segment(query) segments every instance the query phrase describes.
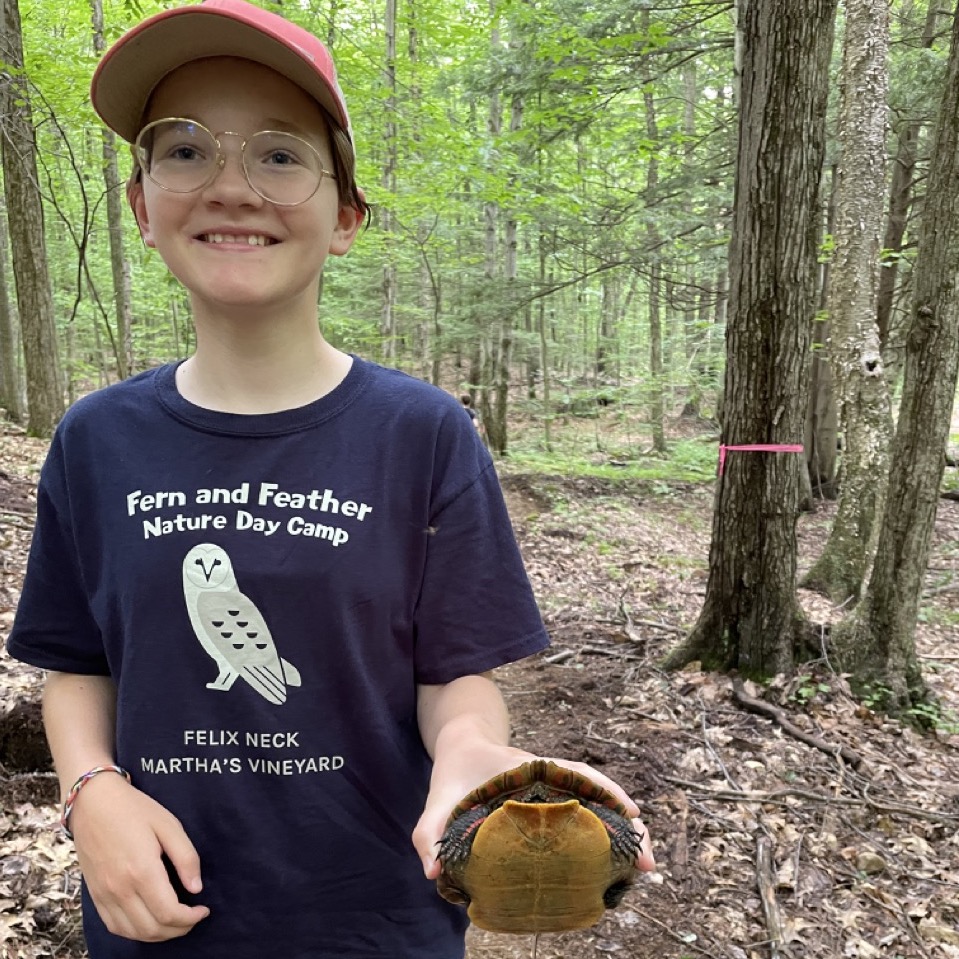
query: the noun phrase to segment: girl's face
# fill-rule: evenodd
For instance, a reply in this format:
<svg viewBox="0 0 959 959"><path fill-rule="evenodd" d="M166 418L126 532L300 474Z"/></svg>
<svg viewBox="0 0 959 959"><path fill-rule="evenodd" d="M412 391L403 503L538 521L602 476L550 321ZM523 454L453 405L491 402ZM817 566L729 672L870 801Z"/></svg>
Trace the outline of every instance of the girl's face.
<svg viewBox="0 0 959 959"><path fill-rule="evenodd" d="M315 316L319 278L328 254L342 255L349 250L362 219L355 209L338 207L336 183L325 176L313 197L296 207L277 206L259 196L250 186L243 172L240 151L242 140L264 130L284 130L306 139L317 148L326 169L333 169L325 119L319 106L306 92L270 68L242 59L225 57L202 60L185 65L164 78L153 93L143 124L171 116L196 120L215 134L230 132L241 135L221 138L227 161L214 180L201 189L189 194L168 193L144 176L130 191L130 200L146 245L156 248L170 270L191 293L195 313L303 311Z"/></svg>

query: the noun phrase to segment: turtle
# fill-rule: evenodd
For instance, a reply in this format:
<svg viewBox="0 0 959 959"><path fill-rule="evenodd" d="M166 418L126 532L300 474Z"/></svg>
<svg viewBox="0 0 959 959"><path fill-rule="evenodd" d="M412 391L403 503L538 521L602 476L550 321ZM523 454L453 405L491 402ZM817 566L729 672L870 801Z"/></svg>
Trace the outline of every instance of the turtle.
<svg viewBox="0 0 959 959"><path fill-rule="evenodd" d="M539 758L509 770L485 782L462 799L452 811L439 844L440 875L437 880L438 893L448 901L467 905L470 920L481 929L503 933L559 932L589 927L600 920L605 910L619 905L635 876L643 836L635 830L625 807L607 790L580 773Z"/></svg>

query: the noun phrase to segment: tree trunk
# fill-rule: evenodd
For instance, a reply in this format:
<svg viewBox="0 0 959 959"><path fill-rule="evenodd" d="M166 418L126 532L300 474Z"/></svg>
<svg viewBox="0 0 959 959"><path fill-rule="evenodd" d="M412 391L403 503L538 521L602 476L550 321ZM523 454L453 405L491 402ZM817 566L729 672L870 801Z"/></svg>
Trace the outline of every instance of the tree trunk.
<svg viewBox="0 0 959 959"><path fill-rule="evenodd" d="M892 330L892 313L896 286L899 275L899 265L913 194L914 171L917 158L917 147L922 121L918 119L910 119L898 129L897 146L892 168L885 233L882 246L885 261L880 276L877 309L877 318L881 347L885 354ZM940 0L930 0L920 45L925 49L931 48L937 35L940 12Z"/></svg>
<svg viewBox="0 0 959 959"><path fill-rule="evenodd" d="M382 340L382 355L385 362L395 364L397 353L396 306L397 290L397 275L395 259L394 228L392 203L396 192L397 138L397 99L396 60L397 0L386 0L385 13L385 38L386 42L384 74L384 81L387 93L384 135L385 139L385 157L381 181L386 193L386 200L380 207L380 226L385 236L381 291L381 314L380 329Z"/></svg>
<svg viewBox="0 0 959 959"><path fill-rule="evenodd" d="M683 405L681 413L682 417L699 417L701 409L703 372L702 340L704 328L699 324L697 308L702 302L694 293L697 282L697 276L694 264L689 263L685 271L685 290L682 295L682 322L681 320L683 366L685 373L682 385Z"/></svg>
<svg viewBox="0 0 959 959"><path fill-rule="evenodd" d="M708 381L710 386L716 389L717 394L722 393L722 386L720 382L721 364L719 345L724 337L727 319L728 303L728 264L724 264L722 268L717 271L715 282L716 294L711 328L707 341L707 353L708 357L707 368L709 375Z"/></svg>
<svg viewBox="0 0 959 959"><path fill-rule="evenodd" d="M650 404L649 408L651 435L654 451L663 454L667 452L665 428L664 376L662 326L661 313L661 264L657 261L650 265L648 300L648 313L650 336Z"/></svg>
<svg viewBox="0 0 959 959"><path fill-rule="evenodd" d="M502 270L498 259L500 208L498 202L489 199L484 205L484 286L487 294L485 303L479 305L485 326L481 409L488 445L496 454L505 455L507 448L507 418L509 371L512 349L512 317L510 301L517 274L517 222L512 214L506 216ZM497 88L490 93L487 127L492 150L490 163L494 163L502 129L502 102ZM524 111L521 96L516 92L511 101L510 129L519 129ZM500 47L500 31L494 24L491 33L491 49L495 57ZM497 278L500 274L506 279L501 289L497 290Z"/></svg>
<svg viewBox="0 0 959 959"><path fill-rule="evenodd" d="M835 632L840 668L850 673L853 687L882 696L889 711L906 710L926 697L915 646L915 631L945 460L945 448L954 406L959 358L959 138L959 6L954 13L947 75L930 158L928 186L913 273L914 291L910 331L907 338L902 399L890 463L888 491L872 574L865 596L856 615Z"/></svg>
<svg viewBox="0 0 959 959"><path fill-rule="evenodd" d="M491 449L497 451L505 442L505 436L499 436L499 424L494 414L495 404L494 390L497 379L495 338L494 323L490 314L496 308L493 295L498 263L497 259L499 208L495 201L487 200L484 204L484 283L488 302L479 304L484 330L482 343L483 355L480 402L482 419L486 430L486 437ZM491 142L496 142L501 132L501 103L498 92L495 90L491 93L487 123ZM499 31L494 27L491 39L494 49L499 43Z"/></svg>
<svg viewBox="0 0 959 959"><path fill-rule="evenodd" d="M335 52L337 37L337 30L340 8L340 4L335 0L330 0L327 5L326 15L324 18L327 26L327 30L324 42L328 49Z"/></svg>
<svg viewBox="0 0 959 959"><path fill-rule="evenodd" d="M0 0L3 12L0 44L0 142L11 245L27 385L28 417L27 431L33 436L49 436L64 412L62 377L59 361L53 301L47 262L41 198L38 185L36 148L28 88L24 78L21 24L17 0Z"/></svg>
<svg viewBox="0 0 959 959"><path fill-rule="evenodd" d="M537 303L537 323L539 338L539 367L542 373L542 399L544 414L544 445L546 452L552 452L552 422L553 416L551 390L551 374L549 346L549 335L547 327L546 300L545 296L539 296ZM546 236L541 228L538 234L538 281L540 290L544 289L547 279L547 261Z"/></svg>
<svg viewBox="0 0 959 959"><path fill-rule="evenodd" d="M604 273L601 279L600 315L598 329L596 356L594 367L594 385L598 386L607 382L610 369L610 363L614 356L613 347L616 334L616 317L618 296L619 292L617 278Z"/></svg>
<svg viewBox="0 0 959 959"><path fill-rule="evenodd" d="M685 275L687 288L683 295L683 314L682 327L686 375L685 380L685 399L682 416L697 417L701 415L704 376L706 359L703 348L706 340L706 329L701 313L697 319L697 306L702 310L703 300L694 293L697 285L697 265L691 262L687 266ZM682 67L683 97L684 164L691 164L694 153L696 130L697 83L696 63L691 60ZM695 174L690 166L690 173Z"/></svg>
<svg viewBox="0 0 959 959"><path fill-rule="evenodd" d="M665 435L664 364L661 299L662 268L658 253L653 252L655 259L650 268L648 311L650 332L650 405L649 410L653 448L658 453L665 454L667 450ZM659 174L657 154L652 150L647 160L646 199L647 213L647 231L651 247L655 251L659 246L659 235L654 214L656 206ZM657 144L659 139L658 125L652 92L647 85L643 93L646 133L651 143ZM650 26L649 9L643 11L642 22L644 31L648 31Z"/></svg>
<svg viewBox="0 0 959 959"><path fill-rule="evenodd" d="M741 98L734 215L730 248L730 284L725 395L721 432L723 444L796 444L802 435L805 413L809 346L815 305L815 285L819 232L819 196L824 146L824 122L836 0L769 0L740 5L738 26L742 36ZM730 452L717 488L706 599L699 619L688 639L667 657L665 666L674 668L699 659L706 668L737 669L750 676L766 676L787 670L804 651L805 623L796 598L796 527L800 474L793 455L775 452Z"/></svg>
<svg viewBox="0 0 959 959"><path fill-rule="evenodd" d="M836 193L835 249L829 303L831 338L830 354L839 400L844 439L843 478L837 512L825 549L803 582L839 602L859 597L872 553L874 523L881 504L892 423L876 318L879 272L879 249L883 204L887 78L887 55L889 43L888 0L846 0L845 34L843 64L844 83L839 132L841 155Z"/></svg>
<svg viewBox="0 0 959 959"><path fill-rule="evenodd" d="M805 462L811 493L822 499L835 499L838 493L837 447L839 436L839 421L832 362L829 353L831 326L828 309L832 275L831 262L827 259L820 267L819 310L814 322L810 385L804 436ZM827 207L826 233L833 236L835 231L838 174L835 164L831 170L829 200Z"/></svg>
<svg viewBox="0 0 959 959"><path fill-rule="evenodd" d="M135 371L132 341L132 298L130 265L125 255L123 242L122 191L117 159L116 136L111 130L105 128L101 131L103 159L103 176L106 193L107 216L116 328L116 353L117 375L120 380L125 379ZM102 0L91 0L92 23L94 50L99 55L104 51Z"/></svg>
<svg viewBox="0 0 959 959"><path fill-rule="evenodd" d="M728 255L726 261L720 265L716 273L715 287L716 293L712 328L709 333L708 346L709 359L708 364L710 386L715 390L715 419L721 422L722 418L724 385L721 381L721 364L719 354L720 334L724 340L727 319L729 287ZM734 26L734 69L732 102L738 110L741 101L740 92L740 82L742 66L742 32L740 26L740 0L736 0L733 10ZM729 124L729 134L723 139L728 142L729 166L735 170L735 156L738 132L735 125ZM723 202L716 214L718 224L732 223L732 210ZM725 100L725 93L720 86L716 104L722 104Z"/></svg>
<svg viewBox="0 0 959 959"><path fill-rule="evenodd" d="M5 209L0 204L0 407L5 411L8 418L16 423L23 423L24 413L21 376L20 371L20 348L18 323L7 282L7 257L8 239Z"/></svg>
<svg viewBox="0 0 959 959"><path fill-rule="evenodd" d="M505 301L499 310L499 317L495 327L496 332L493 419L493 434L486 430L491 448L500 456L506 456L508 448L508 410L510 371L512 357L514 317L512 304L516 299L516 289L518 278L518 221L514 211L508 211L505 218L504 245L504 276L506 292ZM513 136L521 129L524 110L524 100L521 92L515 90L511 97L509 132ZM511 188L515 182L515 176L510 179Z"/></svg>

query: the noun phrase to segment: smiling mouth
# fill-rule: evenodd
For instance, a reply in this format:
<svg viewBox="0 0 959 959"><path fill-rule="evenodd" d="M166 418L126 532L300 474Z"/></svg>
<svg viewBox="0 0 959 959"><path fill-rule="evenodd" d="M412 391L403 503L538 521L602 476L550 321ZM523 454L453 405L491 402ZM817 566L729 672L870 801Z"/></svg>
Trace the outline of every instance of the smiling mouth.
<svg viewBox="0 0 959 959"><path fill-rule="evenodd" d="M265 235L235 235L222 233L199 234L198 239L202 242L213 244L237 244L255 247L261 247L273 245L279 241Z"/></svg>

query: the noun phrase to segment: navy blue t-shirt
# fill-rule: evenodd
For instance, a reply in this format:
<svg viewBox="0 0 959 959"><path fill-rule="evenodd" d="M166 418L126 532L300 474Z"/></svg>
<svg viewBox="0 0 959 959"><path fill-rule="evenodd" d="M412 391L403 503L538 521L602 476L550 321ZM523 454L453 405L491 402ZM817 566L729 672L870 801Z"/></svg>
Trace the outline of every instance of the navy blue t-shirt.
<svg viewBox="0 0 959 959"><path fill-rule="evenodd" d="M85 898L85 927L92 959L131 959L145 956L220 959L456 959L463 955L464 912L441 899L423 874L410 837L427 795L430 765L416 722L416 683L440 684L527 656L548 643L512 531L490 457L456 399L406 375L358 359L333 393L301 409L262 415L225 414L197 408L178 395L172 364L83 398L68 411L57 432L41 476L36 529L24 588L8 646L10 655L48 670L113 676L118 690L116 758L141 788L177 815L199 852L210 916L182 939L147 945L111 936Z"/></svg>

